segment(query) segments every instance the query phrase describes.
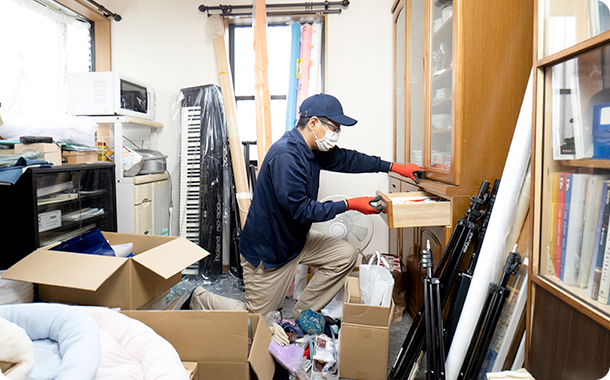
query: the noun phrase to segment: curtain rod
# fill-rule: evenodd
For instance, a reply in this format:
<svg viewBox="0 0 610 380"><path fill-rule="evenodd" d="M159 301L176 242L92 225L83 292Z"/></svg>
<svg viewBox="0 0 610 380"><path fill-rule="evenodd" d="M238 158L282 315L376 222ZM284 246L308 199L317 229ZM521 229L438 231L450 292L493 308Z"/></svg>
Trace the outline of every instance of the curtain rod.
<svg viewBox="0 0 610 380"><path fill-rule="evenodd" d="M93 0L86 0L94 6L97 7L97 11L99 12L106 17L108 17L113 18L117 22L122 20L122 17L118 14L112 12L106 8L102 5Z"/></svg>
<svg viewBox="0 0 610 380"><path fill-rule="evenodd" d="M330 9L331 6L340 6L345 7L349 6L350 2L349 0L342 0L333 2L329 1L319 2L289 3L267 4L265 8L304 8L304 11L289 11L267 12L268 16L301 15L318 14L336 14L341 13L341 9ZM241 12L243 13L234 13L233 10L249 10L253 9L253 4L239 5L230 5L206 6L202 4L198 8L199 12L208 12L208 17L211 16L210 11L220 11L222 17L251 16L251 13ZM323 9L313 9L316 7L323 7Z"/></svg>

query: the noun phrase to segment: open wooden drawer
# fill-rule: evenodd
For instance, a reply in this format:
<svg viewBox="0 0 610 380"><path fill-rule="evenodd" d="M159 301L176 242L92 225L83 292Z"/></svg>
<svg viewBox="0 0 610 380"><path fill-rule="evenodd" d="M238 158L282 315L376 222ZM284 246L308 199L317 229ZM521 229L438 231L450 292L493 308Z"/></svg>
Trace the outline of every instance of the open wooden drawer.
<svg viewBox="0 0 610 380"><path fill-rule="evenodd" d="M451 224L451 202L435 195L420 191L414 192L410 192L392 193L386 194L378 190L376 195L380 196L383 203L383 211L381 215L390 228L420 227L425 226L442 226Z"/></svg>

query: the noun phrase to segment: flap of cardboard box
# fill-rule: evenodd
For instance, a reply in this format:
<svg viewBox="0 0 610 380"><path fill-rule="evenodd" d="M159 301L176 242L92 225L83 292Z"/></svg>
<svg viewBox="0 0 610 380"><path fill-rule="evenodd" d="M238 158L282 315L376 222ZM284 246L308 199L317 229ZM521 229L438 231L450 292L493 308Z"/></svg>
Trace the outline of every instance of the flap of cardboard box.
<svg viewBox="0 0 610 380"><path fill-rule="evenodd" d="M41 284L81 289L95 291L114 273L128 261L124 258L85 254L38 249L27 256L12 266L3 273L2 278L17 280Z"/></svg>
<svg viewBox="0 0 610 380"><path fill-rule="evenodd" d="M165 311L121 311L127 316L139 320L149 326L158 334L170 342L175 348L183 361L209 362L247 362L248 352L248 330L247 325L248 313L244 311L215 311L167 310Z"/></svg>
<svg viewBox="0 0 610 380"><path fill-rule="evenodd" d="M270 343L272 338L271 332L262 316L257 314L250 314L249 316L253 327L254 335L252 346L248 360L252 368L260 380L265 379L273 379L275 371L275 362L268 349Z"/></svg>
<svg viewBox="0 0 610 380"><path fill-rule="evenodd" d="M193 243L181 237L177 237L146 235L114 233L104 232L103 234L111 244L133 243L134 260L148 269L167 279L180 272L185 268L210 254L207 251Z"/></svg>
<svg viewBox="0 0 610 380"><path fill-rule="evenodd" d="M345 284L342 319L342 323L346 323L371 326L388 327L390 323L389 320L392 310L392 305L389 307L375 306L360 304L360 298L359 279L354 277L347 277Z"/></svg>

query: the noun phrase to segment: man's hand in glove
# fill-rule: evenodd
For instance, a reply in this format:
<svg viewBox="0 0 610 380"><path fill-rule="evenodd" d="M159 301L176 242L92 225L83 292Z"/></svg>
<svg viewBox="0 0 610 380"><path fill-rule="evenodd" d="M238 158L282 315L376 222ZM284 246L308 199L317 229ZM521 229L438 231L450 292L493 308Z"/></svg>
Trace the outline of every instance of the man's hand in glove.
<svg viewBox="0 0 610 380"><path fill-rule="evenodd" d="M425 172L424 168L414 164L405 164L393 163L391 167L391 171L403 176L408 177L412 179L417 183L418 183L419 178L425 178Z"/></svg>
<svg viewBox="0 0 610 380"><path fill-rule="evenodd" d="M376 214L380 213L380 211L372 207L369 202L375 199L374 197L359 197L355 198L351 198L346 200L348 210L355 210L360 212L364 214Z"/></svg>
<svg viewBox="0 0 610 380"><path fill-rule="evenodd" d="M270 327L272 333L272 337L275 342L279 345L281 346L285 346L290 344L290 341L287 334L285 332L283 328L277 323L273 323Z"/></svg>

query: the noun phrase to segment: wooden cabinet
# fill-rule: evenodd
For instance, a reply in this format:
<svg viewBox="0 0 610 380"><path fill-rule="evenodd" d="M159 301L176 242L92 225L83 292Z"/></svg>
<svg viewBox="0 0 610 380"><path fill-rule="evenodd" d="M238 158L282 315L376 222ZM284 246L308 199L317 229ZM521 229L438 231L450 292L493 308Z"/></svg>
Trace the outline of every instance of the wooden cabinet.
<svg viewBox="0 0 610 380"><path fill-rule="evenodd" d="M610 366L610 305L603 301L602 292L608 292L608 285L604 286L604 268L610 264L610 246L606 235L608 223L604 215L607 201L603 195L604 181L610 178L610 156L606 153L609 143L605 131L608 124L605 113L610 102L610 30L610 13L604 2L592 1L571 2L551 0L538 3L536 11L540 18L536 36L534 69L535 109L532 157L533 177L532 199L534 214L531 249L533 261L530 268L526 344L526 367L536 379L599 379L606 375ZM561 200L560 183L570 190L569 196ZM601 274L601 283L596 284Z"/></svg>
<svg viewBox="0 0 610 380"><path fill-rule="evenodd" d="M471 196L475 196L483 180L491 182L501 177L532 65L533 0L516 0L499 3L457 0L398 0L393 4L395 47L395 135L394 162L419 164L425 168L427 177L416 186L412 180L390 173L390 189L395 181L409 185L412 190L429 192L451 201L451 223L448 227L422 228L417 231L390 231L390 246L401 254L413 279L410 283L420 282L418 257L427 235L439 246L432 251L440 256L458 218L464 217ZM418 305L410 305L409 310L418 309Z"/></svg>

